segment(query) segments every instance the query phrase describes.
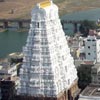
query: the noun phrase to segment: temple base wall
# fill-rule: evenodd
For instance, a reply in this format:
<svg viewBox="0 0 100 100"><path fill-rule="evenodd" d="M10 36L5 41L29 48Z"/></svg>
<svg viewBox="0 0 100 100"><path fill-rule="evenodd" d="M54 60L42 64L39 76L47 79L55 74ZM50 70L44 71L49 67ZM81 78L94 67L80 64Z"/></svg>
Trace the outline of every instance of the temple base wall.
<svg viewBox="0 0 100 100"><path fill-rule="evenodd" d="M24 95L26 96L17 95L15 98L15 100L77 100L78 94L79 96L79 91L77 83L77 82L76 80L69 90L65 90L60 93L57 97L41 97L43 96L39 97L30 96Z"/></svg>

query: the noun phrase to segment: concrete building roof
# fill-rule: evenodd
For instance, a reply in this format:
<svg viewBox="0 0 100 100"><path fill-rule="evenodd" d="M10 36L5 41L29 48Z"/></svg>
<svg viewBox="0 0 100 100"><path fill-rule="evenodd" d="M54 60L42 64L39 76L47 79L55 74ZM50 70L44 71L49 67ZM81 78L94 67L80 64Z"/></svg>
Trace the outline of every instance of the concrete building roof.
<svg viewBox="0 0 100 100"><path fill-rule="evenodd" d="M100 85L96 85L92 84L88 86L83 90L83 93L82 91L81 95L86 96L99 96L100 98Z"/></svg>

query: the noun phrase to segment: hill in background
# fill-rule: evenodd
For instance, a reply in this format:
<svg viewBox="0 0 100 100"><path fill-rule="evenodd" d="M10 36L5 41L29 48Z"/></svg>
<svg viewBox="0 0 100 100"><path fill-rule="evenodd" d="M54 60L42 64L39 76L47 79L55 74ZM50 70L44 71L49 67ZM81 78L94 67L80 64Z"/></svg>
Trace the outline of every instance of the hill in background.
<svg viewBox="0 0 100 100"><path fill-rule="evenodd" d="M36 3L44 1L45 0L4 0L4 2L0 2L0 18L30 18L31 16L30 12L31 12L32 9ZM75 12L83 10L91 9L95 8L99 8L100 6L100 0L53 0L59 7L60 15L63 15L67 13Z"/></svg>

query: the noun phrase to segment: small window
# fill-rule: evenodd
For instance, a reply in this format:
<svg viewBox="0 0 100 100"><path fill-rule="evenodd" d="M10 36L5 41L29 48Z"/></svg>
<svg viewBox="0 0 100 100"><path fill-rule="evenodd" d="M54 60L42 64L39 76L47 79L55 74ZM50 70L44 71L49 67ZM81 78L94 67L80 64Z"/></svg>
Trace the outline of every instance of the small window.
<svg viewBox="0 0 100 100"><path fill-rule="evenodd" d="M67 66L65 66L65 69L67 73Z"/></svg>
<svg viewBox="0 0 100 100"><path fill-rule="evenodd" d="M70 79L68 79L68 86L70 83Z"/></svg>
<svg viewBox="0 0 100 100"><path fill-rule="evenodd" d="M87 41L92 41L89 39L87 39Z"/></svg>
<svg viewBox="0 0 100 100"><path fill-rule="evenodd" d="M92 45L95 46L96 46L96 44Z"/></svg>
<svg viewBox="0 0 100 100"><path fill-rule="evenodd" d="M93 39L92 41L97 41Z"/></svg>
<svg viewBox="0 0 100 100"><path fill-rule="evenodd" d="M37 26L39 29L39 23L38 21Z"/></svg>
<svg viewBox="0 0 100 100"><path fill-rule="evenodd" d="M90 46L87 47L90 49Z"/></svg>

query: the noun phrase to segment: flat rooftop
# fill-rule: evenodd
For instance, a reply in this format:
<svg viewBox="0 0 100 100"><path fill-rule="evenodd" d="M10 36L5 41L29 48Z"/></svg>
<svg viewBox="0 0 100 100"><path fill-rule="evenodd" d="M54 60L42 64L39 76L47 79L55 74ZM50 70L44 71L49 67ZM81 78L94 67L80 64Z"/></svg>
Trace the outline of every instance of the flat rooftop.
<svg viewBox="0 0 100 100"><path fill-rule="evenodd" d="M81 95L86 96L100 96L100 85L96 85L90 84L92 85L87 86L83 91L81 94Z"/></svg>

